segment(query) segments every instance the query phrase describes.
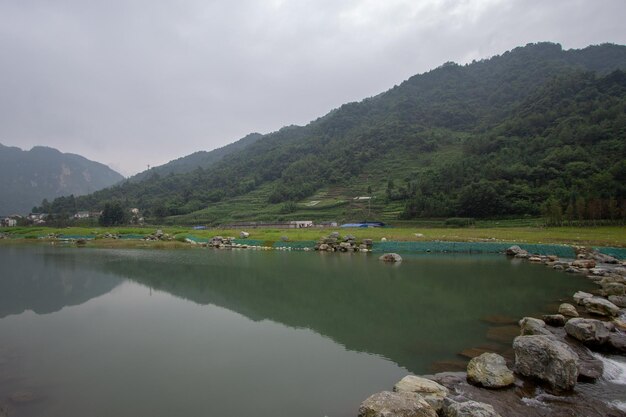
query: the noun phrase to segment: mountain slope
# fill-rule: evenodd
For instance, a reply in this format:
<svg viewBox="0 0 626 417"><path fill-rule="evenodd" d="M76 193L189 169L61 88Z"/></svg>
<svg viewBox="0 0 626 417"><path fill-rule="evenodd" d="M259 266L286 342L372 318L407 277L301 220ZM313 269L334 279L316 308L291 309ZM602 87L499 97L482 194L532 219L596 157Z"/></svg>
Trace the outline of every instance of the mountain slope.
<svg viewBox="0 0 626 417"><path fill-rule="evenodd" d="M570 202L582 197L585 207L592 201L601 201L603 216L626 199L624 188L619 182L625 150L623 72L610 73L618 69L626 69L626 47L608 44L566 51L556 44L544 43L520 47L496 57L463 66L451 63L413 77L388 91L362 101L341 106L304 127L292 126L271 133L214 163L206 170L146 180L139 184L125 183L77 200L80 207L97 207L114 198L140 207L155 217L173 216L172 221L213 223L246 219L333 218L338 220L368 217L401 218L462 215L467 216L537 215L546 199L555 198L564 211ZM367 206L353 202L354 196L372 195L376 198ZM62 210L63 199L52 204L55 210ZM598 178L603 178L605 186L597 188ZM597 209L585 208L584 217Z"/></svg>
<svg viewBox="0 0 626 417"><path fill-rule="evenodd" d="M78 155L60 152L52 148L37 146L27 152L15 147L8 147L0 144L0 213L6 215L17 213L28 213L32 207L41 203L42 199L51 199L68 194L84 195L112 185L122 180L122 176L105 165L87 159Z"/></svg>
<svg viewBox="0 0 626 417"><path fill-rule="evenodd" d="M238 151L260 139L262 135L258 133L252 133L247 135L243 138L235 142L211 151L199 151L169 162L160 166L154 167L133 176L129 180L133 182L142 181L154 175L161 176L165 176L171 174L181 174L191 172L198 168L207 169L225 156Z"/></svg>

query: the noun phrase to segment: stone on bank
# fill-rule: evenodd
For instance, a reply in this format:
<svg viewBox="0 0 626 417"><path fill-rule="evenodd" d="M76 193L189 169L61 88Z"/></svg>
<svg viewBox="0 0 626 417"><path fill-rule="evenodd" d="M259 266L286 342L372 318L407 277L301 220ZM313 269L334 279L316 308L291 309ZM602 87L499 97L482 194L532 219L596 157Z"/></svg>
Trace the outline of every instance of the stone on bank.
<svg viewBox="0 0 626 417"><path fill-rule="evenodd" d="M515 354L515 371L521 375L537 379L547 383L549 387L556 391L569 391L575 387L578 377L578 356L571 348L564 343L550 337L541 335L532 335L530 336L519 336L514 339L513 346Z"/></svg>
<svg viewBox="0 0 626 417"><path fill-rule="evenodd" d="M500 355L493 353L484 353L470 360L467 369L467 378L470 383L487 388L503 388L513 384L515 379L512 371L508 369L505 359Z"/></svg>
<svg viewBox="0 0 626 417"><path fill-rule="evenodd" d="M384 391L375 394L366 399L359 408L359 417L437 417L436 411L422 398L417 394L406 392L394 392Z"/></svg>
<svg viewBox="0 0 626 417"><path fill-rule="evenodd" d="M436 411L440 411L443 406L443 402L445 398L449 393L448 389L436 382L426 378L412 375L408 375L398 382L393 388L394 392L405 392L417 394L433 407Z"/></svg>

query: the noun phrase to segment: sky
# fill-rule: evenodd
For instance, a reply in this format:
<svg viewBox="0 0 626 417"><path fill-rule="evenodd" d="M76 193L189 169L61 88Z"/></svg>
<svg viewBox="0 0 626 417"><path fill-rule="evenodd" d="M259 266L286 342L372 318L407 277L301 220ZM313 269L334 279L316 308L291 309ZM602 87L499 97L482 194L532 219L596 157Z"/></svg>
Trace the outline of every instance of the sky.
<svg viewBox="0 0 626 417"><path fill-rule="evenodd" d="M104 0L0 0L0 143L27 149L40 144L100 161L127 176L199 150L209 150L231 143L251 132L268 133L292 124L303 125L348 102L358 101L384 91L415 74L422 73L451 60L461 64L496 55L531 42L546 41L559 42L567 49L608 42L626 45L626 1L622 0L271 0Z"/></svg>

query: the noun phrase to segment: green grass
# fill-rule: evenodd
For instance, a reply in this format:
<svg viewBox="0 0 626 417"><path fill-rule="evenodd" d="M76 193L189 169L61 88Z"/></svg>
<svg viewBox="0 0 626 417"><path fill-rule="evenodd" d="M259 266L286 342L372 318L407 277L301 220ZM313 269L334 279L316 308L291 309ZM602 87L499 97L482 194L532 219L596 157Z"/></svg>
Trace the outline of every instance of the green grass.
<svg viewBox="0 0 626 417"><path fill-rule="evenodd" d="M430 225L405 224L399 227L381 228L329 229L325 228L299 229L247 229L251 239L275 242L286 236L292 241L317 240L337 230L341 235L351 234L360 239L367 238L378 240L384 237L391 241L478 241L496 241L518 243L567 244L573 245L626 247L626 226L576 227L542 227L505 225L509 222L516 223L512 221L496 221L505 224L494 227L447 228ZM10 233L19 238L34 237L51 233L58 233L70 235L96 235L104 233L132 234L147 235L153 232L158 228L171 235L192 235L203 238L209 238L216 235L238 237L241 230L216 229L194 230L188 227L174 226L152 226L141 228L64 228L60 229L40 227L26 228L3 228L0 232ZM423 234L419 238L416 233Z"/></svg>

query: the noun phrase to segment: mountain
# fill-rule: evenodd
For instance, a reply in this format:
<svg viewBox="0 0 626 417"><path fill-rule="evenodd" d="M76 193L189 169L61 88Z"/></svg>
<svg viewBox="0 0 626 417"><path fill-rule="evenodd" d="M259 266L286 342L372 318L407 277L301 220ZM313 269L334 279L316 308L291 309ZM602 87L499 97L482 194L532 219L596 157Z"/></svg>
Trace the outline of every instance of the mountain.
<svg viewBox="0 0 626 417"><path fill-rule="evenodd" d="M64 153L52 148L37 146L28 151L24 151L16 147L8 147L0 144L0 214L5 215L28 213L35 206L41 203L43 199L53 199L57 197L71 194L78 195L88 194L114 184L122 180L122 176L105 165L87 159L79 155Z"/></svg>
<svg viewBox="0 0 626 417"><path fill-rule="evenodd" d="M172 174L181 174L191 172L198 168L207 169L225 156L240 150L248 145L254 143L263 136L258 133L252 133L239 140L226 146L209 151L199 151L184 157L173 160L161 166L154 167L135 175L128 180L132 182L142 181L154 175L160 176L164 176Z"/></svg>
<svg viewBox="0 0 626 417"><path fill-rule="evenodd" d="M414 76L383 93L356 103L348 103L305 126L290 126L263 136L218 160L205 169L165 176L152 176L141 182L126 182L70 202L59 198L49 209L62 212L69 203L81 208L100 208L106 201L119 200L122 204L136 206L159 221L185 223L218 223L247 220L329 219L342 220L376 218L384 220L458 216L486 217L538 215L542 212L574 219L626 217L626 76L626 46L606 44L575 50L564 50L557 43L528 44L492 58L465 65L447 63L429 72Z"/></svg>

